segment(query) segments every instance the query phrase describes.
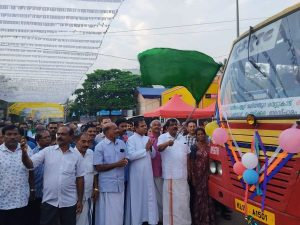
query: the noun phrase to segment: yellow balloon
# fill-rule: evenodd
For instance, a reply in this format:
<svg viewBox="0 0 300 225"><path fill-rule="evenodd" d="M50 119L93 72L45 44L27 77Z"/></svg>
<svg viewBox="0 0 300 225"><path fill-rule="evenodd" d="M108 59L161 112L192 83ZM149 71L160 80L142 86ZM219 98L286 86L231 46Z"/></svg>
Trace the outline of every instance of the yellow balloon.
<svg viewBox="0 0 300 225"><path fill-rule="evenodd" d="M205 126L205 131L208 136L212 136L213 133L216 128L220 128L219 127L216 121L213 121L209 123Z"/></svg>

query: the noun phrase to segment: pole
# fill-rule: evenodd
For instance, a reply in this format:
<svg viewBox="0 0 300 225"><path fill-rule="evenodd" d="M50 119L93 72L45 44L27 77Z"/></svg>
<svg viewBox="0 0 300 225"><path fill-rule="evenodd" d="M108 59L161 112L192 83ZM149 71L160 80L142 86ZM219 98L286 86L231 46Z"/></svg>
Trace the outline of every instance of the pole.
<svg viewBox="0 0 300 225"><path fill-rule="evenodd" d="M237 37L239 37L239 0L236 0L236 17L237 31Z"/></svg>

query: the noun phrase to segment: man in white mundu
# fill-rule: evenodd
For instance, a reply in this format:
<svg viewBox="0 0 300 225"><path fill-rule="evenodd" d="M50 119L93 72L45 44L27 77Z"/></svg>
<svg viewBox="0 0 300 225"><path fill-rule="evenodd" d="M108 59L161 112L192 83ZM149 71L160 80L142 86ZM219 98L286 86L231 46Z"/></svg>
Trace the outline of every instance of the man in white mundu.
<svg viewBox="0 0 300 225"><path fill-rule="evenodd" d="M158 224L158 215L157 202L155 192L155 187L153 177L152 167L151 162L151 157L155 157L155 151L152 151L152 141L145 135L147 131L147 126L144 120L138 120L134 122L135 133L128 139L127 144L127 155L130 161L129 176L126 203L126 210L125 225L140 225L146 222L150 225Z"/></svg>
<svg viewBox="0 0 300 225"><path fill-rule="evenodd" d="M100 199L96 202L95 220L95 224L100 225L123 225L124 205L124 168L128 162L125 151L126 146L124 142L116 138L118 135L118 130L115 124L110 122L106 124L103 128L103 132L105 136L104 140L97 144L94 154L94 164L99 175Z"/></svg>
<svg viewBox="0 0 300 225"><path fill-rule="evenodd" d="M176 119L169 119L166 123L167 130L168 132L161 135L158 139L158 150L160 151L162 160L162 176L164 180L163 187L163 224L170 225L191 225L190 203L190 199L189 186L187 180L187 156L190 152L190 150L186 143L186 139L180 135L176 136L178 129L178 123Z"/></svg>

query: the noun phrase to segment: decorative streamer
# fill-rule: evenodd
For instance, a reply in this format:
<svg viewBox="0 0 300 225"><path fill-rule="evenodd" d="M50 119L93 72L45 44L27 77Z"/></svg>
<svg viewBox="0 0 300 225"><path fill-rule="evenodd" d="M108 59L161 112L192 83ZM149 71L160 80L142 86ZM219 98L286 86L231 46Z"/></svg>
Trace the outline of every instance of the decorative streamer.
<svg viewBox="0 0 300 225"><path fill-rule="evenodd" d="M273 164L268 164L270 165L267 170L267 174L270 174L277 166L281 161L282 159L287 158L285 157L289 154L286 152L282 152L277 158L274 162ZM264 174L262 174L259 179L259 183L263 182L264 178L265 178ZM250 189L250 191L254 191L255 187L256 186L252 186Z"/></svg>
<svg viewBox="0 0 300 225"><path fill-rule="evenodd" d="M256 133L257 133L257 130L255 130L254 137L254 146L255 152L259 160L260 152L259 145L259 141L258 141ZM259 196L262 195L262 192L259 186L259 182L257 182L256 187L257 196L258 194ZM256 170L259 174L260 168L260 161L257 166Z"/></svg>
<svg viewBox="0 0 300 225"><path fill-rule="evenodd" d="M280 170L281 169L285 166L288 161L296 154L293 153L288 153L286 158L283 159L271 173L267 176L265 180L266 180L266 183L268 183ZM252 200L257 196L256 192L254 192L250 197L251 201Z"/></svg>
<svg viewBox="0 0 300 225"><path fill-rule="evenodd" d="M282 150L280 146L278 146L272 155L270 159L268 159L268 163L269 165L273 162L280 152ZM261 168L260 173L261 173L265 171L265 165ZM297 126L296 122L291 128L295 128Z"/></svg>
<svg viewBox="0 0 300 225"><path fill-rule="evenodd" d="M265 159L265 164L264 177L267 177L268 161L267 151L266 150L264 145L258 132L257 130L255 133L255 135L258 141L259 145L263 151ZM267 187L267 179L264 179L262 187L263 192L262 197L262 199L261 208L263 212L265 207L265 202ZM259 185L258 186L259 188Z"/></svg>
<svg viewBox="0 0 300 225"><path fill-rule="evenodd" d="M240 149L233 137L229 124L227 120L227 116L225 114L224 118L227 124L228 130L230 134L230 137L234 144L240 156L241 158L242 156L242 154ZM215 109L218 110L219 120L219 125L224 128L224 126L221 121L222 119L222 111L220 107L221 107L221 103L220 96L218 93L218 99L217 97L218 104L216 105L220 106ZM238 158L235 151L232 147L232 145L231 141L227 140L229 141L227 142L230 147L230 149L235 160L236 161L238 161ZM219 88L218 92L219 94L220 92L220 88Z"/></svg>
<svg viewBox="0 0 300 225"><path fill-rule="evenodd" d="M246 217L248 214L247 210L248 210L247 206L248 200L249 186L250 185L246 184L246 188L244 200L245 206L244 213Z"/></svg>

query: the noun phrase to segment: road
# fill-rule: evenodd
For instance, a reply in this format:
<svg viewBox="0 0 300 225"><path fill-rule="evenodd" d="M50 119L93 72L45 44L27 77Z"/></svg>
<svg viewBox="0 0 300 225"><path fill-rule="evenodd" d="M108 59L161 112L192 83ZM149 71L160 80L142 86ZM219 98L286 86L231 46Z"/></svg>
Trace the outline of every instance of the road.
<svg viewBox="0 0 300 225"><path fill-rule="evenodd" d="M234 212L230 215L232 216L231 220L226 220L221 217L222 216L217 216L217 225L247 225L247 224L246 220L245 220L243 215L240 213Z"/></svg>

